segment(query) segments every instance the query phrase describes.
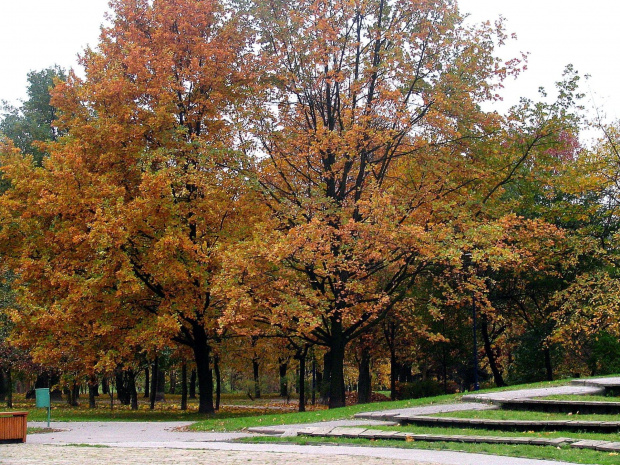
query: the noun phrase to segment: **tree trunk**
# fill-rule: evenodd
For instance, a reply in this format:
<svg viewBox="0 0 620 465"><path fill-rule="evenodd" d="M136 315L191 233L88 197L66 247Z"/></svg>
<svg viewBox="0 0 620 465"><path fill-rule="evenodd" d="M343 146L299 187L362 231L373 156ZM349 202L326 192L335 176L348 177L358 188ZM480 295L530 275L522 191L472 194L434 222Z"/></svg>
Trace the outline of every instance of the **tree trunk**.
<svg viewBox="0 0 620 465"><path fill-rule="evenodd" d="M171 369L169 378L170 382L170 386L169 391L170 394L176 394L176 390L177 378L176 370L172 370Z"/></svg>
<svg viewBox="0 0 620 465"><path fill-rule="evenodd" d="M553 369L551 359L551 355L550 350L548 347L544 347L543 350L544 357L545 361L545 365L547 380L549 381L553 381Z"/></svg>
<svg viewBox="0 0 620 465"><path fill-rule="evenodd" d="M6 399L7 390L8 390L6 386L6 378L4 370L0 367L0 401L5 401Z"/></svg>
<svg viewBox="0 0 620 465"><path fill-rule="evenodd" d="M129 386L129 376L128 372L120 369L115 372L117 398L122 405L130 405L131 400L131 396Z"/></svg>
<svg viewBox="0 0 620 465"><path fill-rule="evenodd" d="M145 379L144 394L144 398L149 398L150 400L150 384L149 373L149 369L147 366L144 370L145 374Z"/></svg>
<svg viewBox="0 0 620 465"><path fill-rule="evenodd" d="M328 405L329 401L330 393L330 385L331 363L331 353L329 350L324 354L323 361L323 371L317 374L317 381L319 388L319 403L324 405Z"/></svg>
<svg viewBox="0 0 620 465"><path fill-rule="evenodd" d="M189 399L196 399L196 394L197 374L195 368L191 373L190 383L189 388Z"/></svg>
<svg viewBox="0 0 620 465"><path fill-rule="evenodd" d="M345 394L344 371L345 348L346 344L342 330L342 324L337 318L332 317L332 338L331 345L329 349L330 354L329 391L329 400L328 405L330 409L335 408L344 407L346 402Z"/></svg>
<svg viewBox="0 0 620 465"><path fill-rule="evenodd" d="M130 398L131 410L138 410L138 395L136 385L136 374L133 370L127 371L128 381L128 389Z"/></svg>
<svg viewBox="0 0 620 465"><path fill-rule="evenodd" d="M161 402L165 401L165 371L161 369L158 369L157 378L157 380L156 401Z"/></svg>
<svg viewBox="0 0 620 465"><path fill-rule="evenodd" d="M153 363L152 368L151 378L150 395L150 409L154 411L156 396L157 389L158 367L158 356L156 356Z"/></svg>
<svg viewBox="0 0 620 465"><path fill-rule="evenodd" d="M103 377L102 382L102 393L105 395L109 395L109 383L106 377Z"/></svg>
<svg viewBox="0 0 620 465"><path fill-rule="evenodd" d="M91 376L89 380L88 388L89 390L89 408L91 409L95 409L96 407L96 396L98 384L97 383L97 379L95 376Z"/></svg>
<svg viewBox="0 0 620 465"><path fill-rule="evenodd" d="M181 385L181 410L187 410L188 384L187 373L187 366L185 360L182 364Z"/></svg>
<svg viewBox="0 0 620 465"><path fill-rule="evenodd" d="M312 405L315 405L316 401L316 389L317 383L316 360L314 352L314 348L313 350L312 359L312 395L311 399Z"/></svg>
<svg viewBox="0 0 620 465"><path fill-rule="evenodd" d="M372 387L371 386L370 361L371 361L370 351L368 347L362 347L361 358L359 368L358 391L358 404L362 404L371 402Z"/></svg>
<svg viewBox="0 0 620 465"><path fill-rule="evenodd" d="M304 352L299 354L298 358L299 362L299 403L298 412L305 412L305 372L306 352Z"/></svg>
<svg viewBox="0 0 620 465"><path fill-rule="evenodd" d="M481 318L481 330L483 338L485 351L489 364L491 370L494 378L494 381L497 387L507 386L500 371L493 351L488 330L488 318L484 313Z"/></svg>
<svg viewBox="0 0 620 465"><path fill-rule="evenodd" d="M6 372L6 402L7 408L13 408L13 388L12 373L12 369L8 368Z"/></svg>
<svg viewBox="0 0 620 465"><path fill-rule="evenodd" d="M216 386L215 397L215 409L218 410L220 409L221 393L221 376L219 360L219 356L217 354L214 358L214 362L215 382Z"/></svg>
<svg viewBox="0 0 620 465"><path fill-rule="evenodd" d="M280 397L284 398L288 398L288 384L286 379L288 364L288 360L280 361L279 367L280 387Z"/></svg>
<svg viewBox="0 0 620 465"><path fill-rule="evenodd" d="M258 359L255 355L252 360L253 373L254 387L254 398L256 399L260 399L261 395L260 387L259 366L259 361Z"/></svg>
<svg viewBox="0 0 620 465"><path fill-rule="evenodd" d="M199 391L199 413L206 414L215 414L213 402L213 383L212 372L210 368L210 356L211 348L208 343L207 335L202 326L194 325L193 332L194 337L193 346L194 355L197 369L197 375Z"/></svg>

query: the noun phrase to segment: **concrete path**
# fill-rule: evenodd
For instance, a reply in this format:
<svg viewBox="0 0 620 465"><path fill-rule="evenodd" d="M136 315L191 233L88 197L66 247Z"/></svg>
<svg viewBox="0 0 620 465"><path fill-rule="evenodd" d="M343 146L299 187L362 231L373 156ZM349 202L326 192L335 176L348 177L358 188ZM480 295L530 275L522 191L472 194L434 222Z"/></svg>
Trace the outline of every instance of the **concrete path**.
<svg viewBox="0 0 620 465"><path fill-rule="evenodd" d="M217 442L198 442L138 443L124 442L95 447L42 445L36 444L0 445L0 465L100 465L105 462L112 464L165 465L207 464L212 465L296 465L358 465L362 463L366 465L497 465L500 461L502 465L559 465L560 462L464 453L451 451L343 446L310 446L271 444L248 444Z"/></svg>
<svg viewBox="0 0 620 465"><path fill-rule="evenodd" d="M386 421L395 421L396 417L405 416L429 415L439 413L445 413L458 411L477 410L484 410L497 409L497 406L476 402L462 402L453 404L441 404L418 407L368 412L359 413L353 417L363 419L380 419Z"/></svg>
<svg viewBox="0 0 620 465"><path fill-rule="evenodd" d="M75 423L53 422L51 426L62 431L45 434L30 434L26 445L0 445L0 465L69 465L101 465L102 461L110 463L168 465L202 464L217 465L238 465L250 462L254 465L307 465L311 464L332 465L358 465L363 459L364 465L496 465L501 461L502 465L558 465L558 462L494 456L447 451L347 446L343 445L310 446L278 444L252 444L223 442L252 434L241 433L181 432L190 422L83 422ZM325 422L320 425L335 423L343 424L378 423L371 421L353 421ZM30 426L45 426L45 423L34 423Z"/></svg>
<svg viewBox="0 0 620 465"><path fill-rule="evenodd" d="M550 396L553 395L591 395L604 394L605 390L603 385L598 386L590 385L567 385L554 387L530 389L501 391L481 394L475 393L466 395L462 397L462 401L477 402L498 402L504 400L509 400Z"/></svg>
<svg viewBox="0 0 620 465"><path fill-rule="evenodd" d="M137 443L202 442L227 441L243 437L253 436L252 434L240 432L225 433L205 432L188 432L184 431L192 422L52 422L51 427L59 431L51 433L28 435L27 442L31 444L52 444L56 445L69 444L105 444L129 442ZM40 422L29 422L28 426L41 427L46 427L48 423Z"/></svg>

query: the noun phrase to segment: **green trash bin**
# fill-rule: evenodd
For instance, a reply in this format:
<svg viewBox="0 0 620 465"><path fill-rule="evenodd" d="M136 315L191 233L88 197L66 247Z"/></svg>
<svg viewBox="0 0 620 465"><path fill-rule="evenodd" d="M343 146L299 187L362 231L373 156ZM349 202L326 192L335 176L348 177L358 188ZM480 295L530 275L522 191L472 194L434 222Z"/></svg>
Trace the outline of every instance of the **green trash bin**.
<svg viewBox="0 0 620 465"><path fill-rule="evenodd" d="M51 413L51 409L50 388L36 388L35 391L36 398L36 402L35 406L38 408L47 408L48 412L47 419L47 427L50 428Z"/></svg>
<svg viewBox="0 0 620 465"><path fill-rule="evenodd" d="M49 388L35 388L36 398L36 408L51 408L50 396L50 392Z"/></svg>

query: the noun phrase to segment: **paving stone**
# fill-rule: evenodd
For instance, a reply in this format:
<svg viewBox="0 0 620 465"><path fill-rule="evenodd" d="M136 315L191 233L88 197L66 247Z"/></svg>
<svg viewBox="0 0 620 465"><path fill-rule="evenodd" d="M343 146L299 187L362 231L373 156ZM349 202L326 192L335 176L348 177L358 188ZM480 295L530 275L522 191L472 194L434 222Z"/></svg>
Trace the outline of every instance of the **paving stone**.
<svg viewBox="0 0 620 465"><path fill-rule="evenodd" d="M322 436L330 434L331 432L334 428L332 427L322 427L324 428L316 427L311 427L300 431L300 433L305 435L312 436Z"/></svg>
<svg viewBox="0 0 620 465"><path fill-rule="evenodd" d="M575 448L584 449L594 449L598 446L609 443L607 442L609 441L591 440L580 440L582 441L578 441L571 444L571 447Z"/></svg>
<svg viewBox="0 0 620 465"><path fill-rule="evenodd" d="M338 427L329 432L330 436L334 436L350 438L356 438L362 433L366 431L366 428L356 428Z"/></svg>
<svg viewBox="0 0 620 465"><path fill-rule="evenodd" d="M285 433L287 431L284 429L276 429L272 427L250 427L252 428L248 428L248 431L252 433L264 434L275 435L280 435Z"/></svg>
<svg viewBox="0 0 620 465"><path fill-rule="evenodd" d="M374 436L377 439L389 439L397 435L397 432L391 431L380 431L378 429Z"/></svg>
<svg viewBox="0 0 620 465"><path fill-rule="evenodd" d="M620 452L620 442L610 442L606 444L602 444L595 447L596 450L607 452Z"/></svg>
<svg viewBox="0 0 620 465"><path fill-rule="evenodd" d="M498 443L503 443L513 445L527 445L531 444L530 442L530 438L524 437L504 437L499 439L501 440L499 441L505 441L503 442L499 442L498 440Z"/></svg>

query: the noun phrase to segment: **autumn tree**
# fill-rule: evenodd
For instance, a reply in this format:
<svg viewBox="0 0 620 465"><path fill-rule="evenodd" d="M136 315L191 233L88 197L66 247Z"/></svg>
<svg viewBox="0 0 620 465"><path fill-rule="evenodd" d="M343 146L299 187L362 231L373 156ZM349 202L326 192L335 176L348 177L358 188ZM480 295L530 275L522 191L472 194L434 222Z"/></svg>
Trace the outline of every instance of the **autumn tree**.
<svg viewBox="0 0 620 465"><path fill-rule="evenodd" d="M66 82L56 86L52 103L61 112L57 125L68 133L47 148L51 155L40 169L19 161L11 149L5 149L5 174L15 186L4 199L2 237L20 275L26 309L17 316L26 337L34 332L48 336L67 320L62 314L76 315L68 321L78 324L87 320L88 337L110 336L111 340L127 342L126 349L146 341L159 347L173 341L193 349L200 388L200 413L212 413L211 342L221 328L217 318L226 295L212 291L221 252L243 237L251 215L238 170L239 154L230 149L235 145L229 115L231 105L241 98L245 79L243 58L246 44L238 17L227 5L214 1L172 0L166 1L112 0L111 26L103 28L98 48L86 50L81 60L85 78L71 72ZM58 352L67 342L57 339Z"/></svg>
<svg viewBox="0 0 620 465"><path fill-rule="evenodd" d="M273 286L283 296L279 304L263 305L264 320L328 349L325 370L330 383L329 406L344 406L343 360L347 345L390 312L437 253L441 236L454 227L449 225L454 203L467 197L472 181L491 172L499 178L509 175L511 161L491 170L492 157L486 157L481 143L502 128L502 120L497 114L481 112L480 103L496 99L496 90L505 76L518 73L519 61L503 62L493 56L494 47L506 39L501 23L468 29L454 2L372 0L347 3L304 0L292 2L254 2L251 10L260 47L262 91L256 93L248 124L253 137L247 139L260 155L256 176L264 201L272 212L274 234L268 234L265 259L281 267Z"/></svg>

